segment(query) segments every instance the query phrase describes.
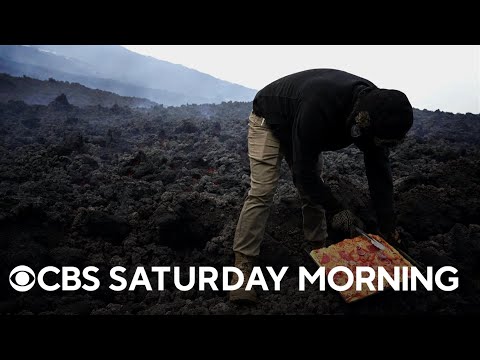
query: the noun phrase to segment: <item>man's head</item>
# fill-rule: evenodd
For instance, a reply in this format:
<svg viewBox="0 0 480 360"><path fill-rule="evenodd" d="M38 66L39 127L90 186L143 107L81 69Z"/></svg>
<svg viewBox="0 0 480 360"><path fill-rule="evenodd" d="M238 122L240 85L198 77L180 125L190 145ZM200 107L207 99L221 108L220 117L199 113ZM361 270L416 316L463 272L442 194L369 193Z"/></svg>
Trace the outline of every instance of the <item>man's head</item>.
<svg viewBox="0 0 480 360"><path fill-rule="evenodd" d="M379 89L372 89L362 96L359 100L355 110L354 119L351 129L351 136L363 142L367 141L378 146L392 146L402 141L413 124L413 112L411 104L405 94L397 90Z"/></svg>

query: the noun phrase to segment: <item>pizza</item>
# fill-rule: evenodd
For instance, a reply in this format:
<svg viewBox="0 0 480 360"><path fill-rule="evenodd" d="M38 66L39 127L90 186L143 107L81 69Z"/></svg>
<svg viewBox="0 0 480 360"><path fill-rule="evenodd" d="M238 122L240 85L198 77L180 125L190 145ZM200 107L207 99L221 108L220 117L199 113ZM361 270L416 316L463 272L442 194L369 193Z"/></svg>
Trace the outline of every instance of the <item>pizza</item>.
<svg viewBox="0 0 480 360"><path fill-rule="evenodd" d="M363 282L361 291L356 291L356 285L355 278L357 266L366 266L370 267L374 270L376 275L378 267L382 266L393 279L394 275L394 267L412 267L411 263L403 257L400 253L381 237L377 235L369 234L370 236L384 245L385 249L381 250L374 246L368 239L363 236L347 239L326 248L315 249L310 252L311 256L319 266L325 267L325 276L335 267L340 266L344 266L351 270L354 276L354 281L352 286L348 289L344 291L340 291L341 296L348 303L364 298L377 292L378 287L377 275L373 283L375 290L370 290L367 285ZM338 285L343 285L347 283L348 277L343 271L335 273L333 280ZM386 280L384 282L384 290L390 286Z"/></svg>

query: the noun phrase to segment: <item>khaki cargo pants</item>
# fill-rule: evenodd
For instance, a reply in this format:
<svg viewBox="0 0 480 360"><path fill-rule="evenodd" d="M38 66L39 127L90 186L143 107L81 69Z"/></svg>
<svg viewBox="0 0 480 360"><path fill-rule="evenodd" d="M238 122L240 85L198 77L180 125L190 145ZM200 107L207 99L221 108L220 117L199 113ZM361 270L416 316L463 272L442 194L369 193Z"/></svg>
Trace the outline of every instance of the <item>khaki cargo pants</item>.
<svg viewBox="0 0 480 360"><path fill-rule="evenodd" d="M285 153L281 147L279 142L266 123L265 119L251 113L249 118L248 141L248 153L250 161L251 181L250 189L241 211L237 225L234 239L233 250L248 256L257 256L259 253L272 203L279 179L281 161L285 157ZM305 240L317 242L319 246L324 246L327 238L327 228L324 207L311 203L308 196L297 189L302 203L303 225ZM322 177L323 158L320 154L317 166L318 176ZM290 168L292 163L287 158Z"/></svg>

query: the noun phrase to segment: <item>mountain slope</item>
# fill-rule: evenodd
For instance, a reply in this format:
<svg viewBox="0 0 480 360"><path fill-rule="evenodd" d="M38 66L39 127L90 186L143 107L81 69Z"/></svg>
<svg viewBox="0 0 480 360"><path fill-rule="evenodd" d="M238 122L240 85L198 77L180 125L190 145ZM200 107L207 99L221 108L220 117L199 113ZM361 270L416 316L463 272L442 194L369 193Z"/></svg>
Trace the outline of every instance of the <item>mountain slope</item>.
<svg viewBox="0 0 480 360"><path fill-rule="evenodd" d="M63 80L79 82L87 86L115 92L121 95L130 96L144 97L156 102L168 105L177 105L187 103L218 103L224 101L251 101L256 91L242 86L217 79L211 76L185 67L138 54L119 46L73 45L48 45L22 46L8 45L0 47L0 71L19 76L24 75L45 79L52 77Z"/></svg>
<svg viewBox="0 0 480 360"><path fill-rule="evenodd" d="M46 67L17 62L10 59L0 57L0 73L6 73L11 75L20 77L24 75L34 78L44 80L51 78L66 81L79 83L93 89L99 89L112 92L124 96L130 96L148 99L157 99L155 102L167 105L180 105L188 102L193 103L207 103L206 99L201 97L186 99L185 95L164 90L144 88L113 80L100 78L92 76L87 76L74 74L60 71ZM0 55L2 48L0 45Z"/></svg>
<svg viewBox="0 0 480 360"><path fill-rule="evenodd" d="M5 74L0 74L0 101L5 103L11 100L21 100L28 104L32 104L47 105L61 94L65 94L72 105L81 107L93 105L100 105L106 107L110 107L116 104L120 106L139 107L151 107L157 104L146 99L131 97L123 97L113 93L96 89L91 89L77 83L72 83L54 80L40 80L27 77L15 77Z"/></svg>
<svg viewBox="0 0 480 360"><path fill-rule="evenodd" d="M103 46L89 45L38 45L34 47L68 57L89 65L96 69L109 78L149 88L160 88L193 96L200 94L214 102L225 100L251 101L255 91L236 84L220 80L211 76L189 68L136 53L120 46L110 45Z"/></svg>

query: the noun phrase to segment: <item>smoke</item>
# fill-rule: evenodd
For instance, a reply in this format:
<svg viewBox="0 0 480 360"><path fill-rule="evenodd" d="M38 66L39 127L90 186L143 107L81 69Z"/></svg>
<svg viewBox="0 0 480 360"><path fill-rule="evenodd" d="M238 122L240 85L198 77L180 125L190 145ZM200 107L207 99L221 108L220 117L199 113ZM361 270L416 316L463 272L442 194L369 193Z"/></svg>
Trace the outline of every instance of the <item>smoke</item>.
<svg viewBox="0 0 480 360"><path fill-rule="evenodd" d="M81 75L97 79L96 85L101 89L115 92L125 96L143 97L164 105L198 104L209 103L219 103L223 101L251 101L256 91L241 86L217 79L211 76L183 66L141 55L119 46L111 45L36 45L34 48L60 55L66 59L70 59L84 66L85 70ZM103 79L102 84L98 83L98 79ZM89 86L93 85L90 80Z"/></svg>

